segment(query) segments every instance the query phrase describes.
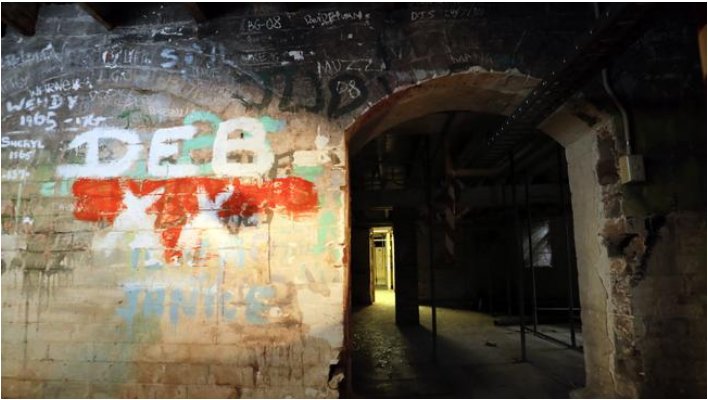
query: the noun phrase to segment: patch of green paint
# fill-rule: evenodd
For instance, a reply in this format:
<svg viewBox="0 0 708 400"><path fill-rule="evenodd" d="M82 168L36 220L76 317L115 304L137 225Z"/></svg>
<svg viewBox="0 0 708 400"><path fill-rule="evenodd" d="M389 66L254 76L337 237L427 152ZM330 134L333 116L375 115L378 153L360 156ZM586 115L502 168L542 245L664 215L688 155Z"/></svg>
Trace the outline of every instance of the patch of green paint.
<svg viewBox="0 0 708 400"><path fill-rule="evenodd" d="M334 201L336 206L342 206L343 204L343 193L339 191L338 191L333 194Z"/></svg>
<svg viewBox="0 0 708 400"><path fill-rule="evenodd" d="M72 179L63 179L61 182L61 186L59 186L59 196L67 196L71 193L71 189L74 185L74 180Z"/></svg>
<svg viewBox="0 0 708 400"><path fill-rule="evenodd" d="M324 253L327 247L327 243L334 233L336 226L336 216L334 211L328 210L321 214L318 220L318 236L317 243L314 248L314 253L317 255Z"/></svg>
<svg viewBox="0 0 708 400"><path fill-rule="evenodd" d="M324 206L326 204L327 200L326 192L322 191L321 190L318 194L318 204L320 208Z"/></svg>
<svg viewBox="0 0 708 400"><path fill-rule="evenodd" d="M323 173L323 166L294 166L294 175L302 178L309 181L314 182L317 177Z"/></svg>
<svg viewBox="0 0 708 400"><path fill-rule="evenodd" d="M50 197L54 195L55 182L52 181L48 182L43 182L40 188L40 195L47 197Z"/></svg>
<svg viewBox="0 0 708 400"><path fill-rule="evenodd" d="M195 138L191 139L185 141L182 147L183 154L188 154L189 151L203 148L212 147L215 139L215 135L205 135L203 136L199 136Z"/></svg>
<svg viewBox="0 0 708 400"><path fill-rule="evenodd" d="M209 123L212 129L205 135L198 136L192 139L184 141L182 146L180 158L177 164L190 164L191 162L190 151L200 149L213 147L215 138L215 134L218 129L219 125L222 121L216 114L206 111L193 111L184 118L183 123L186 125L190 125L197 122L202 122Z"/></svg>
<svg viewBox="0 0 708 400"><path fill-rule="evenodd" d="M129 170L126 174L127 177L143 179L147 177L148 173L147 168L146 161L142 160L135 163L134 167Z"/></svg>
<svg viewBox="0 0 708 400"><path fill-rule="evenodd" d="M133 108L122 112L117 115L117 118L122 119L127 118L132 114L136 112L138 112L141 110L138 108Z"/></svg>
<svg viewBox="0 0 708 400"><path fill-rule="evenodd" d="M220 117L213 113L208 111L193 111L184 117L183 124L186 125L190 125L196 122L206 122L211 124L212 129L209 133L214 135L222 121Z"/></svg>
<svg viewBox="0 0 708 400"><path fill-rule="evenodd" d="M177 163L177 164L181 165L186 164L190 164L191 162L191 157L187 154L183 154L178 158Z"/></svg>
<svg viewBox="0 0 708 400"><path fill-rule="evenodd" d="M213 170L212 163L205 163L207 164L203 164L199 165L199 174L202 175L209 175L213 174Z"/></svg>
<svg viewBox="0 0 708 400"><path fill-rule="evenodd" d="M277 120L272 118L268 116L265 116L260 119L263 126L266 132L272 133L276 133L282 130L285 126L285 121Z"/></svg>
<svg viewBox="0 0 708 400"><path fill-rule="evenodd" d="M338 248L332 249L333 257L336 262L340 262L343 263L344 255L344 250L340 247L336 247Z"/></svg>
<svg viewBox="0 0 708 400"><path fill-rule="evenodd" d="M71 191L71 189L73 186L74 180L70 179L68 180L62 180L61 182L60 191L60 195L62 196L66 196L70 195Z"/></svg>
<svg viewBox="0 0 708 400"><path fill-rule="evenodd" d="M40 165L35 168L32 172L32 180L44 181L48 181L54 178L55 174L55 168L51 165Z"/></svg>
<svg viewBox="0 0 708 400"><path fill-rule="evenodd" d="M152 118L148 115L141 112L140 108L135 108L127 110L117 115L117 118L125 120L126 123L125 127L126 129L130 128L130 124L135 121L143 123L147 125L152 125Z"/></svg>

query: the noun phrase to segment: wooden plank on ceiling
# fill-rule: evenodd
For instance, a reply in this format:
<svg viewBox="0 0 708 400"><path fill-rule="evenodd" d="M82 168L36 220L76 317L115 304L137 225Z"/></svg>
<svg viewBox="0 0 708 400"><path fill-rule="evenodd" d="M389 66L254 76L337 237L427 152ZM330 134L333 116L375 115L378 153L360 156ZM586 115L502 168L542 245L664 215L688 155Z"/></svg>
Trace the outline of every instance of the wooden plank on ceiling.
<svg viewBox="0 0 708 400"><path fill-rule="evenodd" d="M207 14L205 11L204 6L198 3L194 2L186 2L182 4L187 8L187 9L191 15L194 20L199 23L207 22Z"/></svg>
<svg viewBox="0 0 708 400"><path fill-rule="evenodd" d="M102 3L85 3L79 3L83 9L97 21L101 24L108 30L114 29L117 25L111 17L110 4Z"/></svg>
<svg viewBox="0 0 708 400"><path fill-rule="evenodd" d="M39 6L39 3L31 2L33 3L5 3L2 5L1 14L2 23L9 25L17 29L22 34L26 36L31 36L35 34L35 30Z"/></svg>

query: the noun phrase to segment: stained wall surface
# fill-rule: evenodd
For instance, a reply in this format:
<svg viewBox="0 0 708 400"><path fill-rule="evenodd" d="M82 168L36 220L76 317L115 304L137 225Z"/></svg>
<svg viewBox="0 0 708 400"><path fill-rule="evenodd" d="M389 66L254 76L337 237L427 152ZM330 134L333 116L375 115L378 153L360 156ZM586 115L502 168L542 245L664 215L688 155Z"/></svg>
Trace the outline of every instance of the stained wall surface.
<svg viewBox="0 0 708 400"><path fill-rule="evenodd" d="M110 33L76 5L46 5L41 8L35 37L23 37L10 29L2 41L2 390L6 397L338 397L346 348L347 283L349 279L347 153L345 130L369 108L391 94L433 78L466 72L474 83L477 76L496 70L498 89L477 100L507 115L533 86L535 78L548 74L572 43L567 42L593 24L592 9L582 6L414 5L400 9L341 6L287 13L276 5L259 5L197 25L181 5L151 5ZM610 385L597 387L598 393L614 393ZM610 356L598 359L599 366L615 362ZM596 326L608 326L600 315Z"/></svg>

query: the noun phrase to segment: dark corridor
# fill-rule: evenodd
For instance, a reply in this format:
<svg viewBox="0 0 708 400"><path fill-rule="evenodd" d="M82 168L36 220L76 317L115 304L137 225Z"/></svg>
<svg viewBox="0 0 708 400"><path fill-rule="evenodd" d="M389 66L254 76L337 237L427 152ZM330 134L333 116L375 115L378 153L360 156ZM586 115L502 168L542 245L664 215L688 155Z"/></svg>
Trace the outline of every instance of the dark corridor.
<svg viewBox="0 0 708 400"><path fill-rule="evenodd" d="M449 159L456 159L464 142L479 142L503 120L498 116L466 112L435 113L395 126L367 144L352 160L352 289L353 383L354 397L540 397L563 398L584 384L582 337L566 160L561 146L539 131L529 135L496 168L451 170ZM396 291L377 290L369 232L387 224L396 231L395 260ZM519 310L523 310L524 334L521 338ZM454 215L453 229L449 229L449 214ZM449 198L451 186L456 199L452 203ZM471 137L468 130L469 125L477 128ZM433 215L427 213L432 203Z"/></svg>

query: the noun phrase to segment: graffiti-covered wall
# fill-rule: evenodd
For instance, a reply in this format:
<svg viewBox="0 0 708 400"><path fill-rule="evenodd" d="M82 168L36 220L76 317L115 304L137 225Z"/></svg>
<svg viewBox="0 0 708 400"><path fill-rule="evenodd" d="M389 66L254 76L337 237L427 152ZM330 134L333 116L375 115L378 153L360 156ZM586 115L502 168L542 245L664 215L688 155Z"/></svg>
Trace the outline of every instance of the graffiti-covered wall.
<svg viewBox="0 0 708 400"><path fill-rule="evenodd" d="M348 189L344 130L362 111L400 86L478 65L503 71L519 65L500 49L516 45L515 35L503 34L483 45L485 18L501 18L499 10L457 4L435 9L422 5L395 12L370 6L287 13L265 5L197 25L181 5L157 5L109 33L77 5L46 5L41 8L35 37L23 37L10 30L2 40L2 367L4 396L195 397L333 397L339 395L346 297ZM498 22L517 30L525 25L525 12L503 16ZM528 70L543 70L544 57L529 62ZM535 46L517 46L519 57L536 52ZM564 40L559 32L555 43L561 48Z"/></svg>
<svg viewBox="0 0 708 400"><path fill-rule="evenodd" d="M275 107L249 107L238 94L260 88L235 76L235 70L252 77L236 63L231 66L218 46L194 39L181 43L132 41L104 34L74 37L75 31L52 38L48 31L31 39L3 38L2 153L2 193L3 391L23 396L198 397L282 397L285 393L300 397L337 397L338 378L329 372L339 361L343 343L346 165L343 133L325 116L282 111ZM169 26L160 33L176 39L186 36ZM74 6L53 8L53 13L77 12ZM103 29L81 16L89 32ZM359 89L342 86L342 95ZM343 78L339 86L357 83Z"/></svg>
<svg viewBox="0 0 708 400"><path fill-rule="evenodd" d="M425 81L433 98L422 105L397 96L399 118L426 109L438 113L451 98L476 111L508 115L572 47L571 41L594 24L592 8L585 5L410 4L403 7L376 5L311 5L290 13L285 5L253 4L196 24L183 4L137 5L133 16L109 32L76 4L42 4L34 37L24 37L9 28L2 39L2 389L4 397L332 397L340 395L347 345L345 329L349 258L348 136L358 126L387 125L387 101ZM609 346L587 342L589 372L614 361L599 350ZM601 394L613 395L612 382L623 382L623 369L611 366L607 385L589 380ZM587 337L603 336L607 318L601 315L589 325ZM591 144L577 147L579 153L590 154Z"/></svg>
<svg viewBox="0 0 708 400"><path fill-rule="evenodd" d="M3 370L20 371L42 381L98 382L115 384L90 388L112 396L130 396L130 390L186 390L218 395L255 395L264 381L279 387L304 379L292 371L308 371L306 396L328 396L328 366L337 363L343 339L345 160L342 134L323 120L190 103L173 94L106 87L102 78L91 73L78 79L74 74L51 76L3 99L2 244L3 336L13 345L3 345Z"/></svg>

